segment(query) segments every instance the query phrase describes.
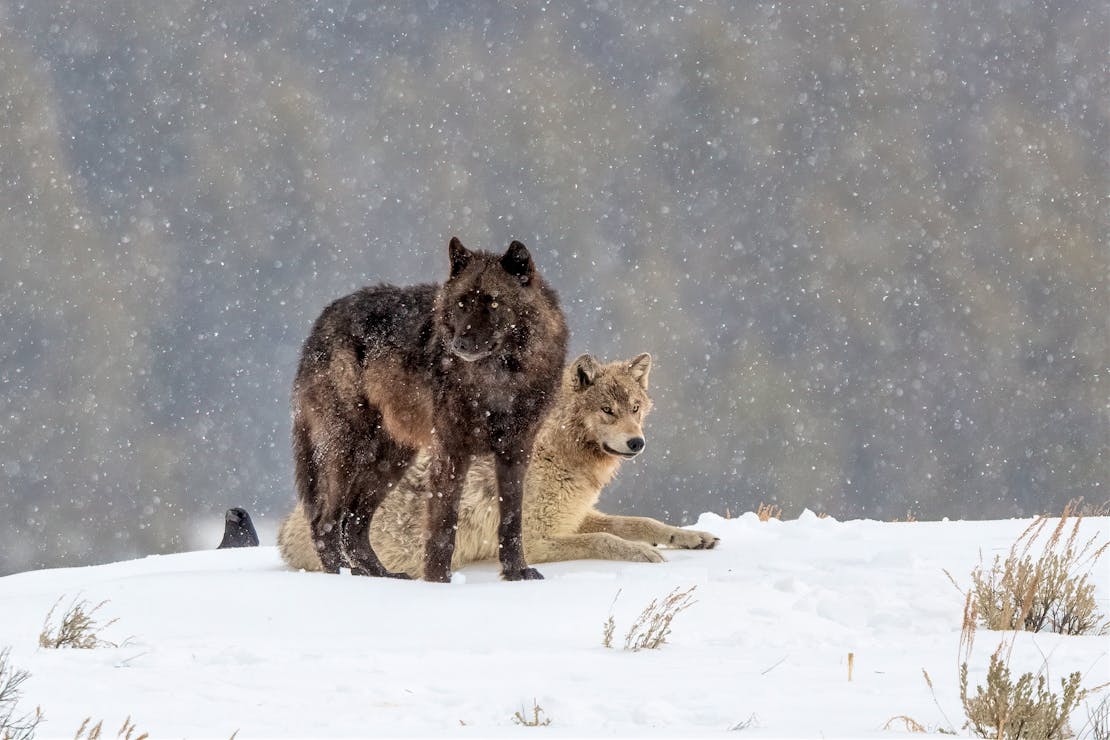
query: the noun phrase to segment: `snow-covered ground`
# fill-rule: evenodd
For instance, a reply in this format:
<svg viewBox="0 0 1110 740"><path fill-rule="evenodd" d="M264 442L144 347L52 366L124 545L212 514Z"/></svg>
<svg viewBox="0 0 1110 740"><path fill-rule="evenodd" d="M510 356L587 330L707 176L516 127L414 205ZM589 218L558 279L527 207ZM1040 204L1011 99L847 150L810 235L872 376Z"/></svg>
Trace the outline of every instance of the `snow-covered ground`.
<svg viewBox="0 0 1110 740"><path fill-rule="evenodd" d="M273 547L185 553L93 567L31 572L0 578L0 648L10 645L12 663L31 672L20 707L46 712L38 737L72 737L83 718L104 719L113 732L128 715L153 737L380 736L562 736L899 737L906 731L882 729L894 715L908 715L932 729L963 726L957 691L957 654L963 599L941 569L965 584L974 565L1006 551L1029 521L889 523L821 519L807 512L798 520L760 522L752 513L731 521L706 513L696 525L722 537L715 551L671 551L665 564L577 562L542 565L543 582L502 583L492 563L465 568L458 583L444 585L287 572ZM1065 672L1083 671L1088 686L1110 680L1110 638L1020 634L1011 665L1020 670L1048 669L1054 686ZM46 650L36 645L45 615L59 597L80 595L94 603L107 599L100 615L119 619L102 636L124 646L91 650ZM697 603L675 618L669 643L658 650L630 652L619 649L624 633L646 603L676 587L696 586ZM970 680L976 684L1002 634L978 632ZM530 715L534 698L551 725L535 728L514 724L514 711ZM1102 610L1109 611L1110 568L1100 567L1093 575ZM617 650L601 647L602 627L614 604ZM1084 534L1110 534L1110 518L1085 519ZM924 668L934 680L939 709L921 674ZM852 681L848 679L848 653L855 655ZM1086 715L1079 709L1072 723L1081 727Z"/></svg>

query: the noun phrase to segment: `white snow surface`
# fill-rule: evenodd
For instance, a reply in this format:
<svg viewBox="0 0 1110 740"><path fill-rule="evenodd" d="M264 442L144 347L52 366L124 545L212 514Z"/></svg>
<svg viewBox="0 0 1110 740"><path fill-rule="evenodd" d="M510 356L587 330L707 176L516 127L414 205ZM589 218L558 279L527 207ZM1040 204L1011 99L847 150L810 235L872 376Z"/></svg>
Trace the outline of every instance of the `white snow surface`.
<svg viewBox="0 0 1110 740"><path fill-rule="evenodd" d="M705 513L696 525L722 538L714 551L668 551L665 564L583 561L540 565L545 581L501 583L494 563L466 567L455 583L445 585L286 571L274 547L192 552L89 567L27 572L0 578L0 648L10 645L12 665L30 671L20 709L41 706L46 716L38 737L71 737L84 718L103 719L112 732L128 717L154 737L341 737L370 736L524 737L697 736L752 737L921 737L883 725L895 715L908 715L932 729L963 726L957 683L957 658L963 599L944 571L966 586L972 567L1006 552L1030 520L891 523L822 519L807 511L798 520L761 522L753 513L731 520ZM1018 633L1011 664L1015 670L1047 670L1054 688L1068 671L1082 671L1087 686L1110 681L1110 637ZM107 602L97 616L119 619L101 634L122 646L85 650L39 648L37 638L48 610L62 596ZM696 604L675 617L668 641L659 650L621 650L626 631L649 600L695 585ZM1007 634L978 631L971 667L971 685L982 680L989 655ZM551 725L525 728L513 722L514 711L530 715L535 700ZM1099 566L1092 575L1101 607L1106 613L1110 569ZM602 627L611 610L617 625L614 650L601 646ZM1084 519L1083 537L1110 530L1110 518ZM1087 717L1081 708L1072 719L1078 730ZM923 678L923 668L933 678L936 700ZM852 681L848 679L848 653L854 654Z"/></svg>

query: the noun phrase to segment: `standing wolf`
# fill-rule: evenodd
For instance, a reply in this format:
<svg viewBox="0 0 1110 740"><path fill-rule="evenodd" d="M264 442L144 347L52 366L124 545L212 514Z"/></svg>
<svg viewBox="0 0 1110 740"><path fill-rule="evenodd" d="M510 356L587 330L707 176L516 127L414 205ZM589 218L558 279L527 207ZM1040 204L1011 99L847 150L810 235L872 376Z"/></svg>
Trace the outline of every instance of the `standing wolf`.
<svg viewBox="0 0 1110 740"><path fill-rule="evenodd" d="M296 486L323 570L334 573L346 565L357 575L409 577L386 569L371 545L368 535L373 515L390 489L400 480L418 449L429 449L429 488L423 570L425 580L449 581L462 483L474 456L493 454L499 499L498 544L503 579L512 580L542 578L526 564L521 537L522 482L535 434L552 398L565 360L567 332L556 294L540 279L526 246L514 240L502 256L469 250L455 237L449 244L450 272L447 282L401 288L388 285L364 288L327 306L305 342L293 389L293 442Z"/></svg>
<svg viewBox="0 0 1110 740"><path fill-rule="evenodd" d="M581 559L597 559L660 562L664 559L655 545L687 549L712 549L719 540L710 533L670 526L648 517L611 516L594 508L604 487L616 473L622 460L634 457L645 448L643 422L652 404L647 394L651 357L644 353L630 360L601 364L588 354L577 358L566 370L553 407L541 424L524 481L523 533L525 556L532 563ZM416 576L420 575L423 538L423 507L428 494L428 455L422 451L382 504L370 530L370 540L388 568ZM486 455L474 461L464 482L453 567L498 556L497 491L493 459ZM283 560L292 568L319 571L321 566L303 509L299 504L283 521L277 538Z"/></svg>

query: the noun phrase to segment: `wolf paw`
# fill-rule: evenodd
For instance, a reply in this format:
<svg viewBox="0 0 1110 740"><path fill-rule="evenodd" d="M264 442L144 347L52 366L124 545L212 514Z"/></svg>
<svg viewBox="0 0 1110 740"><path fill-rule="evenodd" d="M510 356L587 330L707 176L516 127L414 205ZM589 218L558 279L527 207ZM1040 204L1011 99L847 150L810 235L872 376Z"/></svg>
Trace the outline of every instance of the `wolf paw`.
<svg viewBox="0 0 1110 740"><path fill-rule="evenodd" d="M691 530L675 530L668 543L672 547L682 549L712 549L719 543L719 538L707 532Z"/></svg>
<svg viewBox="0 0 1110 740"><path fill-rule="evenodd" d="M530 567L526 567L520 570L508 571L503 571L502 576L503 580L509 581L528 580L543 580L543 576L534 568Z"/></svg>
<svg viewBox="0 0 1110 740"><path fill-rule="evenodd" d="M665 557L652 545L644 543L629 543L633 548L626 559L632 562L643 562L658 563L666 561Z"/></svg>

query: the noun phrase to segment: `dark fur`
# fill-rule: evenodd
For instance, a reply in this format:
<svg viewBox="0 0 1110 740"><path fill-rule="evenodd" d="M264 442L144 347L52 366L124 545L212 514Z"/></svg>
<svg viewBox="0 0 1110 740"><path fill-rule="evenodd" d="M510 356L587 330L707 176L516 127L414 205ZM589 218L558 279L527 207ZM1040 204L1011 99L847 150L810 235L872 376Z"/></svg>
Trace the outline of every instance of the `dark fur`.
<svg viewBox="0 0 1110 740"><path fill-rule="evenodd" d="M217 549L240 547L254 547L259 545L259 539L248 512L240 507L228 509L225 515L225 530L222 540Z"/></svg>
<svg viewBox="0 0 1110 740"><path fill-rule="evenodd" d="M329 305L319 317L305 343L293 390L293 438L296 484L324 570L332 573L347 565L355 574L391 576L369 544L369 522L388 490L399 480L419 447L432 451L431 480L433 496L428 503L424 577L434 581L449 581L460 488L473 455L494 454L500 495L499 543L503 577L509 580L541 577L525 563L521 539L522 479L536 431L553 397L565 359L567 333L556 295L538 276L526 247L514 241L504 255L468 251L456 238L449 246L451 273L444 285L366 287Z"/></svg>

